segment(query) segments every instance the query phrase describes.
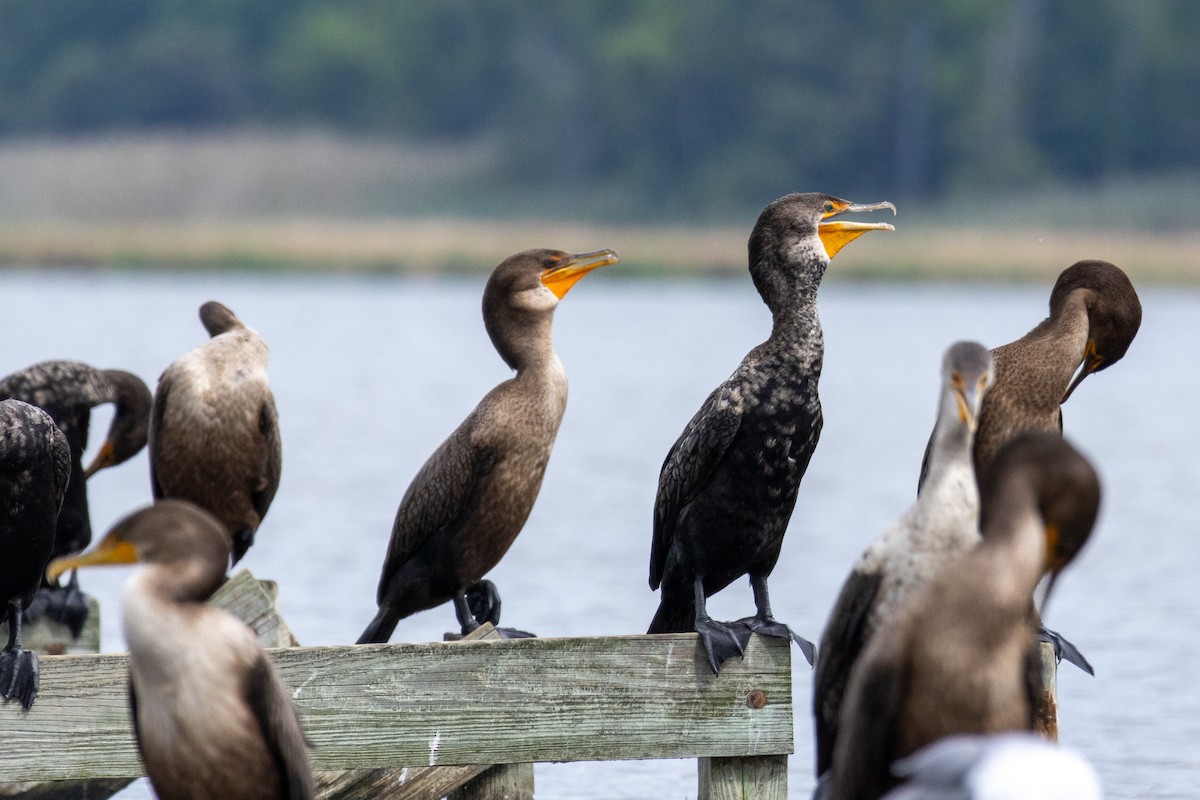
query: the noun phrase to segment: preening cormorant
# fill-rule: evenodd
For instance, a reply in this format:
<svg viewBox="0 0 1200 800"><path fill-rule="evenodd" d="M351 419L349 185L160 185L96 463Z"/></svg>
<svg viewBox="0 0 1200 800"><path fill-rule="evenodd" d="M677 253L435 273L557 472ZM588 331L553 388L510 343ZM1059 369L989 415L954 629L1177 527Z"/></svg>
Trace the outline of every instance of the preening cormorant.
<svg viewBox="0 0 1200 800"><path fill-rule="evenodd" d="M464 593L498 563L520 532L534 504L566 405L568 379L551 342L553 311L572 285L592 269L617 262L618 256L612 249L577 255L545 249L524 251L508 258L494 269L485 288L482 305L485 327L497 352L516 375L496 386L428 459L408 487L397 512L377 592L378 611L357 642L386 642L400 619L451 600L464 635L477 627Z"/></svg>
<svg viewBox="0 0 1200 800"><path fill-rule="evenodd" d="M18 400L0 400L0 600L4 605L8 627L8 642L0 653L0 696L7 702L14 698L28 711L37 695L39 679L37 654L21 647L21 612L37 591L54 544L56 521L71 474L71 451L66 439L47 412Z"/></svg>
<svg viewBox="0 0 1200 800"><path fill-rule="evenodd" d="M205 603L224 580L230 556L229 534L215 517L186 501L163 500L120 520L91 552L52 561L50 575L89 565L143 563L125 583L122 598L123 629L130 655L130 706L139 752L156 795L163 800L248 800L260 798L302 800L315 797L304 735L289 692L278 677L253 632L234 616Z"/></svg>
<svg viewBox="0 0 1200 800"><path fill-rule="evenodd" d="M845 213L895 208L889 203L858 205L823 193L789 194L768 205L758 218L748 242L749 274L774 319L770 338L750 351L729 379L712 392L669 451L661 469L655 506L649 576L651 589L662 589L660 604L648 633L697 631L714 672L729 657L742 651L749 629L776 636L794 636L811 664L813 647L772 618L766 581L775 565L802 478L817 443L823 421L817 390L823 359L823 336L816 308L817 290L831 258L849 241L870 230L893 230L888 223L855 223L830 219ZM753 590L757 614L732 625L714 621L706 612L706 598L748 573Z"/></svg>
<svg viewBox="0 0 1200 800"><path fill-rule="evenodd" d="M833 797L839 800L875 800L895 784L890 764L947 735L1032 730L1040 689L1040 657L1029 615L1030 597L1047 571L1051 584L1087 540L1096 518L1100 497L1099 481L1089 462L1057 433L1034 432L1018 435L996 454L980 480L982 544L950 562L909 601L901 620L878 631L852 670L846 692L832 767Z"/></svg>
<svg viewBox="0 0 1200 800"><path fill-rule="evenodd" d="M979 544L979 497L972 461L973 436L981 404L993 379L992 359L986 347L974 342L957 342L946 351L941 370L942 384L929 464L930 472L923 491L895 524L868 546L844 584L822 635L814 677L813 710L815 721L816 775L825 774L832 762L845 690L850 671L869 641L882 628L893 624L911 596L949 560Z"/></svg>
<svg viewBox="0 0 1200 800"><path fill-rule="evenodd" d="M38 363L0 379L0 399L14 398L35 405L48 413L65 436L71 450L71 477L57 523L52 558L81 551L92 541L86 482L96 471L120 464L137 454L146 444L152 395L145 383L133 373L114 369L99 369L77 361L55 360ZM26 621L31 620L43 613L69 626L74 636L78 636L88 616L87 599L79 589L77 575L73 573L66 586L62 587L45 582L25 612ZM90 417L92 408L109 403L116 407L104 442L86 471L81 462L88 443Z"/></svg>
<svg viewBox="0 0 1200 800"><path fill-rule="evenodd" d="M277 490L281 469L281 446L275 402L267 380L268 347L259 333L241 322L228 308L213 300L201 306L199 316L211 339L175 361L160 376L154 399L149 438L152 492L155 498L185 499L207 510L225 526L232 538L232 561L236 564L247 552Z"/></svg>

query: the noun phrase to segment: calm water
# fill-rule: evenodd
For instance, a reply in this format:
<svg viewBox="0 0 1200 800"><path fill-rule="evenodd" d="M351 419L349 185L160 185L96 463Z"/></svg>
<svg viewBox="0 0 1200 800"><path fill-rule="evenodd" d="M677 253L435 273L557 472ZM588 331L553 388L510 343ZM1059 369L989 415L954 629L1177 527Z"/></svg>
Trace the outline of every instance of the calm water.
<svg viewBox="0 0 1200 800"><path fill-rule="evenodd" d="M491 386L509 375L487 341L478 312L482 279L453 281L344 278L304 279L7 272L0 274L4 345L0 374L42 359L66 357L133 370L152 384L165 365L206 338L195 311L205 299L221 299L267 338L284 442L283 484L246 563L257 575L280 581L282 611L304 645L352 643L373 614L376 581L397 503L418 466ZM1077 566L1061 581L1047 622L1071 636L1096 665L1096 679L1066 667L1060 674L1062 740L1082 750L1099 769L1110 797L1193 798L1200 771L1200 626L1197 427L1194 343L1200 339L1200 294L1192 290L1146 289L1144 327L1123 363L1086 381L1066 408L1066 434L1094 461L1106 488L1099 528ZM668 448L704 397L769 330L769 315L747 281L690 284L627 282L614 270L587 278L557 310L556 346L571 378L571 400L537 506L519 540L492 576L503 590L505 622L549 637L643 632L657 603L646 584L650 517L659 466ZM1049 287L829 286L821 294L828 354L821 389L827 425L805 481L771 590L776 615L815 640L846 571L862 548L912 501L921 454L934 416L941 352L953 339L974 338L990 346L1018 337L1044 316ZM697 792L694 760L538 766L538 798L688 798ZM91 481L93 525L97 532L150 499L145 455ZM796 754L791 760L790 795L804 798L811 787L810 672L795 652ZM122 650L117 596L127 569L85 573L85 587L102 601L104 649ZM447 605L401 622L394 641L435 640L455 625ZM742 617L752 609L749 588L740 582L715 598L710 607L717 617ZM107 426L107 413L93 424L93 448Z"/></svg>

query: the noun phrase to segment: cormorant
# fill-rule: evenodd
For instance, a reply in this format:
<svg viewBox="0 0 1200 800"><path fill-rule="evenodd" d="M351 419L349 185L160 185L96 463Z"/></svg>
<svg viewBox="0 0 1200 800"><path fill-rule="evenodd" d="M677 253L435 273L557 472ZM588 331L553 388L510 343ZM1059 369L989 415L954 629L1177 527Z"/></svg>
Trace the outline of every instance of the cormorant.
<svg viewBox="0 0 1200 800"><path fill-rule="evenodd" d="M188 500L213 514L228 530L232 538L232 561L236 564L247 552L277 490L281 469L281 445L276 408L266 375L269 350L260 334L240 321L229 309L214 300L200 306L199 317L212 339L176 360L161 374L154 400L149 433L152 492L154 497Z"/></svg>
<svg viewBox="0 0 1200 800"><path fill-rule="evenodd" d="M144 563L126 582L122 597L123 628L130 654L130 708L140 755L156 795L164 800L238 800L254 798L311 798L315 796L303 731L287 688L278 677L253 632L233 616L205 603L224 580L230 556L230 540L222 524L207 512L185 501L163 500L121 519L91 552L52 561L50 575L89 565Z"/></svg>
<svg viewBox="0 0 1200 800"><path fill-rule="evenodd" d="M906 782L887 794L883 800L1101 800L1103 794L1099 778L1091 764L1077 752L1029 733L1005 733L988 736L966 735L946 737L893 764L892 771Z"/></svg>
<svg viewBox="0 0 1200 800"><path fill-rule="evenodd" d="M649 576L651 589L662 589L660 604L648 633L698 631L712 670L742 650L750 630L777 636L793 636L811 664L813 647L772 618L766 581L776 563L801 480L818 441L823 421L817 388L823 361L823 336L816 308L816 295L827 265L842 246L867 231L894 229L887 223L857 223L830 219L844 213L896 208L889 202L861 206L823 193L790 194L770 203L760 215L748 240L749 274L774 319L770 338L750 351L731 376L711 393L667 454L661 470L655 506ZM758 613L731 626L711 619L706 610L706 598L748 573Z"/></svg>
<svg viewBox="0 0 1200 800"><path fill-rule="evenodd" d="M485 327L497 352L516 375L491 390L465 420L429 458L408 487L397 512L377 592L378 611L357 642L386 642L400 619L451 600L464 635L477 627L464 592L497 564L520 532L536 499L566 404L568 379L553 346L551 331L554 309L574 283L592 269L617 262L618 256L612 249L577 255L543 248L512 255L494 269L485 287L482 306Z"/></svg>
<svg viewBox="0 0 1200 800"><path fill-rule="evenodd" d="M86 482L98 470L120 464L137 454L146 445L152 397L147 385L133 373L114 369L99 369L77 361L56 360L37 363L0 379L0 399L18 399L44 409L64 434L71 449L71 477L58 519L52 558L81 551L92 541ZM44 612L68 626L77 638L88 616L87 598L79 589L77 575L73 573L66 586L62 587L45 582L25 612L26 621L31 621ZM91 408L108 403L115 404L114 414L104 442L90 465L84 470L82 459L88 443Z"/></svg>
<svg viewBox="0 0 1200 800"><path fill-rule="evenodd" d="M814 679L813 704L815 727L817 777L825 773L832 763L844 693L850 671L871 638L883 627L893 624L909 598L949 560L979 544L979 497L972 461L973 435L981 404L993 379L992 359L987 349L976 342L957 342L946 351L942 365L942 383L930 462L930 475L921 494L896 523L867 548L845 582L822 635Z"/></svg>
<svg viewBox="0 0 1200 800"><path fill-rule="evenodd" d="M0 654L0 696L6 702L16 698L27 711L32 706L38 691L39 675L37 654L21 647L21 613L41 584L42 575L54 545L55 524L70 477L72 456L66 438L45 411L18 400L0 400L0 601L5 605L9 639Z"/></svg>
<svg viewBox="0 0 1200 800"><path fill-rule="evenodd" d="M1087 540L1096 518L1100 497L1099 481L1088 461L1057 433L1034 432L1018 435L996 454L980 480L982 543L947 565L910 600L901 619L876 633L850 674L832 766L833 797L839 800L875 800L894 785L890 764L947 735L1032 730L1040 685L1040 657L1029 615L1030 598L1045 573L1050 572L1049 594L1058 575Z"/></svg>

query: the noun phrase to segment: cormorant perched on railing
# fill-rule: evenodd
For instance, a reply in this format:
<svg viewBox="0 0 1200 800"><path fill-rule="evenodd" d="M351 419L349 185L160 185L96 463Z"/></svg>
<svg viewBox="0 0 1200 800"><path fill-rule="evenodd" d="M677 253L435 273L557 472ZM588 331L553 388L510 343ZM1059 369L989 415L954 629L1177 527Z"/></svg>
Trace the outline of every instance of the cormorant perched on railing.
<svg viewBox="0 0 1200 800"><path fill-rule="evenodd" d="M552 344L553 311L574 283L594 268L617 262L618 256L612 249L577 255L553 250L528 250L509 257L494 269L483 292L484 325L498 353L517 374L494 388L425 463L407 489L397 513L377 592L378 611L357 642L386 642L400 619L451 600L464 635L477 627L464 593L498 563L521 530L535 502L567 401L566 374Z"/></svg>
<svg viewBox="0 0 1200 800"><path fill-rule="evenodd" d="M122 596L123 629L130 655L130 706L139 752L156 795L164 800L197 798L306 800L315 796L304 735L288 690L277 676L252 630L230 614L205 603L224 580L231 553L228 533L214 516L185 501L163 500L121 519L91 552L51 562L50 575L89 565L144 563L127 581Z"/></svg>
<svg viewBox="0 0 1200 800"><path fill-rule="evenodd" d="M755 286L772 313L773 325L770 338L750 351L732 375L709 396L668 453L661 470L655 508L649 576L651 589L662 589L660 604L648 633L698 631L714 672L730 656L741 653L749 630L796 639L811 664L813 647L771 616L767 580L776 563L801 481L818 440L823 420L817 389L823 360L823 336L816 309L816 294L829 261L845 243L870 230L892 230L892 225L830 220L843 213L895 208L889 203L858 205L823 193L790 194L768 205L759 216L748 242L749 270ZM706 610L706 598L746 573L750 576L757 614L732 626L712 620Z"/></svg>
<svg viewBox="0 0 1200 800"><path fill-rule="evenodd" d="M957 342L946 351L942 364L942 384L929 464L930 474L923 491L895 524L869 545L845 582L822 635L814 679L813 700L816 752L816 776L821 776L830 768L839 727L839 720L849 673L864 649L880 629L894 624L909 598L948 561L980 543L978 489L972 461L973 437L979 410L993 379L992 359L986 347L974 342Z"/></svg>
<svg viewBox="0 0 1200 800"><path fill-rule="evenodd" d="M1032 730L1041 687L1040 653L1029 617L1030 598L1041 579L1049 572L1048 596L1058 575L1086 542L1096 518L1100 497L1099 481L1089 462L1058 434L1035 432L1014 437L993 459L980 480L982 543L946 566L910 600L902 620L877 632L853 669L846 692L832 767L833 798L840 800L875 800L894 785L890 764L943 737L958 734Z"/></svg>
<svg viewBox="0 0 1200 800"><path fill-rule="evenodd" d="M188 500L214 515L231 532L233 564L240 560L253 543L256 532L273 499L279 483L282 457L277 412L267 377L268 347L259 333L242 323L228 308L213 300L200 306L200 320L212 338L173 362L160 376L154 400L149 439L152 490L154 497Z"/></svg>
<svg viewBox="0 0 1200 800"><path fill-rule="evenodd" d="M0 400L0 595L8 625L8 642L0 652L0 696L6 702L14 698L27 710L32 706L38 690L39 676L37 655L21 646L21 611L30 601L39 587L55 541L55 525L71 473L71 450L65 437L45 411L18 400Z"/></svg>
<svg viewBox="0 0 1200 800"><path fill-rule="evenodd" d="M0 379L0 399L14 398L32 404L48 412L66 438L71 450L71 477L57 523L52 558L86 549L92 537L86 482L96 471L120 464L137 454L146 445L152 397L147 385L133 373L114 369L99 369L77 361L55 360L37 363ZM31 621L43 613L68 626L77 638L88 616L87 598L79 589L77 575L73 573L65 587L45 582L25 612L26 621ZM93 407L113 403L115 408L106 438L92 462L85 470L81 462L88 443L90 415Z"/></svg>

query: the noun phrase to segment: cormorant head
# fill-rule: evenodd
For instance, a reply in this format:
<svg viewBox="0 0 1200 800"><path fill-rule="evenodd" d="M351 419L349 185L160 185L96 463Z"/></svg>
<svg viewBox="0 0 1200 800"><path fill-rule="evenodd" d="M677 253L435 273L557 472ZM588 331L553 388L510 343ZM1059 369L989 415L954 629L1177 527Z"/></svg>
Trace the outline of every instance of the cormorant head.
<svg viewBox="0 0 1200 800"><path fill-rule="evenodd" d="M244 325L231 310L217 301L208 301L199 308L199 316L203 325L212 338L237 327L241 327Z"/></svg>
<svg viewBox="0 0 1200 800"><path fill-rule="evenodd" d="M1081 369L1065 392L1062 402L1066 401L1077 386L1090 374L1103 370L1123 357L1138 332L1142 316L1141 304L1133 285L1123 271L1111 263L1097 260L1079 261L1061 273L1050 295L1050 307L1052 316L1066 303L1069 296L1076 292L1082 292L1088 310L1089 334Z"/></svg>
<svg viewBox="0 0 1200 800"><path fill-rule="evenodd" d="M190 503L178 500L160 500L153 505L132 513L116 523L93 549L85 553L54 559L47 568L47 576L52 582L69 570L87 566L142 563L169 565L197 580L201 595L206 598L223 583L230 552L229 537L223 526L209 513ZM197 563L203 566L201 571L194 571Z"/></svg>
<svg viewBox="0 0 1200 800"><path fill-rule="evenodd" d="M1032 495L1045 532L1045 570L1051 577L1046 592L1047 599L1058 576L1088 541L1098 514L1101 491L1098 476L1088 461L1060 435L1047 432L1028 432L1015 437L1003 446L983 472L980 483L980 525L985 535L993 517L1008 512L1014 497L1019 494Z"/></svg>
<svg viewBox="0 0 1200 800"><path fill-rule="evenodd" d="M548 338L548 332L537 330L537 320L546 319L574 284L595 268L615 263L619 260L618 253L608 249L582 254L574 254L556 250L537 249L520 252L506 259L494 269L485 287L482 306L485 326L494 345L509 366L516 370L528 348L537 346L541 338Z"/></svg>
<svg viewBox="0 0 1200 800"><path fill-rule="evenodd" d="M755 225L748 244L751 275L760 294L765 298L773 296L780 291L773 286L774 278L768 273L777 272L785 265L795 264L801 271L801 283L815 291L829 262L846 244L864 233L874 230L895 230L889 223L864 223L833 219L843 214L884 209L896 210L892 203L858 204L830 195L818 193L792 193L778 199L763 209Z"/></svg>
<svg viewBox="0 0 1200 800"><path fill-rule="evenodd" d="M116 409L106 438L97 454L85 471L85 478L89 478L99 470L120 464L137 454L146 444L147 440L152 396L146 384L134 374L120 370L104 370L103 373L113 386Z"/></svg>
<svg viewBox="0 0 1200 800"><path fill-rule="evenodd" d="M943 375L947 397L952 398L959 421L965 425L968 431L974 433L984 395L994 380L993 362L990 352L982 345L975 342L959 341L948 347L943 360Z"/></svg>

